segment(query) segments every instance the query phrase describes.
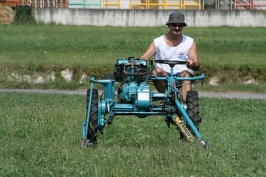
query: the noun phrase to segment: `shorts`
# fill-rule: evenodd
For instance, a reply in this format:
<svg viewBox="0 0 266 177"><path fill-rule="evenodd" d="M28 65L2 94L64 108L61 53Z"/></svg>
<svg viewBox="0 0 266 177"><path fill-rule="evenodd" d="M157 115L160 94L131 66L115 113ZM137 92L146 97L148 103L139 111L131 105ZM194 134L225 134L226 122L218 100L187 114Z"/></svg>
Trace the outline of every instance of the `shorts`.
<svg viewBox="0 0 266 177"><path fill-rule="evenodd" d="M180 77L181 72L179 72L172 75L174 76L175 77ZM170 73L166 72L167 76L170 77L171 75ZM191 77L193 77L195 76L191 74Z"/></svg>

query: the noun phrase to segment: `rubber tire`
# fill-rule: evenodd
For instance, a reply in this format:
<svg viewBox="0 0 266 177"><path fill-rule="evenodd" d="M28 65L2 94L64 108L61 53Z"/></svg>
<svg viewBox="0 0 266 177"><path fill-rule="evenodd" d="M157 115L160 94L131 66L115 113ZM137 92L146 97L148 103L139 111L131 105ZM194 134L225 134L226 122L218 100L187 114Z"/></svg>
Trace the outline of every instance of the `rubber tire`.
<svg viewBox="0 0 266 177"><path fill-rule="evenodd" d="M199 103L198 92L194 90L191 90L187 92L186 105L187 103L187 113L198 130L199 130L200 119L199 112Z"/></svg>
<svg viewBox="0 0 266 177"><path fill-rule="evenodd" d="M92 93L92 97L90 113L89 129L87 133L87 137L90 143L97 144L97 140L98 124L98 91L97 89L93 89ZM87 92L87 104L86 109L87 107L86 116L88 113L88 104L90 96L90 89L88 89Z"/></svg>
<svg viewBox="0 0 266 177"><path fill-rule="evenodd" d="M199 105L198 92L193 90L191 90L187 92L186 105L187 103L187 113L198 130L199 130L199 125L200 121L198 121L197 120L199 120ZM182 140L186 139L185 138L181 131L180 132L180 139ZM188 130L192 132L193 136L194 134L189 126L187 126ZM196 121L198 122L196 123L195 123Z"/></svg>

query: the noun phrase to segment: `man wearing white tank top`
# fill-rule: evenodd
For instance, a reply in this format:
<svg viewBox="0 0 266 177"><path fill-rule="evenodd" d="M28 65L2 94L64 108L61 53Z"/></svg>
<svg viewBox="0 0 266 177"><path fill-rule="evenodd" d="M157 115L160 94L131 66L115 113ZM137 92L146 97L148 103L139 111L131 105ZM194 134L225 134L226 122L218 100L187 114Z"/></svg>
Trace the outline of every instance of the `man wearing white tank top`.
<svg viewBox="0 0 266 177"><path fill-rule="evenodd" d="M154 55L155 60L177 60L186 61L189 63L185 65L175 65L174 70L174 75L181 77L192 77L195 71L199 70L200 66L199 60L197 54L195 41L190 37L183 34L182 33L183 28L186 26L184 14L179 12L174 12L169 15L169 19L166 25L170 28L169 32L153 40L148 48L144 54L139 58L143 59L148 60ZM156 66L152 73L158 76L164 76L170 75L170 67L166 64L156 63ZM186 99L187 91L192 90L191 81L182 81L182 87L181 92L184 103L186 103ZM166 88L164 81L157 81L153 83L158 91L159 92L164 93Z"/></svg>

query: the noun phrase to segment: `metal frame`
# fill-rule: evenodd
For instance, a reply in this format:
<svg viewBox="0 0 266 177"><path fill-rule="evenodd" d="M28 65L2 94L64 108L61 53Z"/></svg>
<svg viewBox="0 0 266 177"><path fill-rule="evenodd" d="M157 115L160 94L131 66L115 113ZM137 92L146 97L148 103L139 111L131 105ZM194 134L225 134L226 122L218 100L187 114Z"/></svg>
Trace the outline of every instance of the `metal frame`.
<svg viewBox="0 0 266 177"><path fill-rule="evenodd" d="M95 6L101 8L102 8L102 0L98 0L99 3L93 3L97 0L93 0L93 2L92 2L89 0L84 0L81 2L77 2L71 1L69 0L68 3L68 7L72 5L81 5L84 7L82 8L87 8L89 6Z"/></svg>

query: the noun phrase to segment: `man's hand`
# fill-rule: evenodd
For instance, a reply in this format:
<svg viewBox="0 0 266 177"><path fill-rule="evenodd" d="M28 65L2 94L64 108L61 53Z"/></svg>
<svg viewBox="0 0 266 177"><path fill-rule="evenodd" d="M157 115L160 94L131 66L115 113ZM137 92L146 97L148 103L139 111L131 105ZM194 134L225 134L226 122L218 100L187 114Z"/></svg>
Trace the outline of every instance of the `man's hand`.
<svg viewBox="0 0 266 177"><path fill-rule="evenodd" d="M188 63L186 64L187 68L193 69L192 68L194 65L194 60L190 59L187 60Z"/></svg>

